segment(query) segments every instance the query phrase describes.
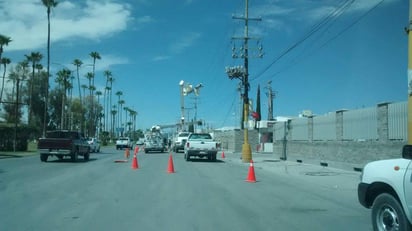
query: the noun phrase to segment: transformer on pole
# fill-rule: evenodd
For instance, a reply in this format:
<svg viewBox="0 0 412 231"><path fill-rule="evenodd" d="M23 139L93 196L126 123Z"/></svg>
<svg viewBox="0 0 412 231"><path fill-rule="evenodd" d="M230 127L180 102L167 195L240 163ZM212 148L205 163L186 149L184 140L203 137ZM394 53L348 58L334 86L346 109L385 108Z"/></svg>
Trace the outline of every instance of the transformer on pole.
<svg viewBox="0 0 412 231"><path fill-rule="evenodd" d="M236 47L233 47L233 51L232 58L244 58L244 66L232 67L225 68L230 79L236 78L240 78L244 90L243 97L243 126L241 126L244 131L244 141L242 147L242 162L251 162L252 158L251 148L249 143L248 134L249 101L248 92L250 87L248 78L249 76L248 67L249 49L248 45L248 41L253 38L249 37L248 30L248 24L249 20L261 21L261 18L248 18L248 0L246 0L245 9L245 15L240 17L233 16L233 19L240 19L245 21L244 33L244 37L235 37L232 39L238 39L243 40L243 45L239 49L239 55L237 52ZM263 57L262 46L259 45L258 50L258 57Z"/></svg>

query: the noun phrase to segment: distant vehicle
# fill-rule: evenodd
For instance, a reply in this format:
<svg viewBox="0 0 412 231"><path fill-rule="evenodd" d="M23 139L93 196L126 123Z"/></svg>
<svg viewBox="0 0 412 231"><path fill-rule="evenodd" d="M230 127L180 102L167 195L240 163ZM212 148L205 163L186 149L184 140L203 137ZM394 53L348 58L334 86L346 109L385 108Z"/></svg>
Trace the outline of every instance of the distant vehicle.
<svg viewBox="0 0 412 231"><path fill-rule="evenodd" d="M143 144L144 146L144 140L143 139L139 139L136 143L136 145L142 146Z"/></svg>
<svg viewBox="0 0 412 231"><path fill-rule="evenodd" d="M175 152L179 152L180 150L184 151L185 145L185 144L190 133L188 132L179 132L176 137L174 141L173 147L173 151Z"/></svg>
<svg viewBox="0 0 412 231"><path fill-rule="evenodd" d="M412 231L412 145L405 145L402 152L402 158L376 161L367 164L364 168L362 174L361 181L358 186L358 199L361 205L367 208L371 208L373 229L376 231L382 231L395 230Z"/></svg>
<svg viewBox="0 0 412 231"><path fill-rule="evenodd" d="M83 134L77 131L59 130L46 132L46 138L40 138L38 144L38 151L40 155L40 159L42 162L46 162L49 156L55 156L61 160L66 156L70 156L72 161L77 161L79 155L83 156L86 161L89 160L90 151L90 147L88 143L86 138L84 138Z"/></svg>
<svg viewBox="0 0 412 231"><path fill-rule="evenodd" d="M93 152L100 152L100 141L96 138L88 138L88 140L87 141L90 146L90 151Z"/></svg>
<svg viewBox="0 0 412 231"><path fill-rule="evenodd" d="M128 137L119 137L116 141L116 148L117 150L121 149L126 148L132 149L133 148L133 144L131 139Z"/></svg>
<svg viewBox="0 0 412 231"><path fill-rule="evenodd" d="M209 133L191 133L188 137L188 138L185 145L184 154L186 161L189 161L191 156L196 156L201 158L206 157L210 160L212 161L216 161L217 149L217 144Z"/></svg>
<svg viewBox="0 0 412 231"><path fill-rule="evenodd" d="M146 140L144 149L145 153L154 152L165 152L166 148L162 138L160 137L150 137L150 138Z"/></svg>
<svg viewBox="0 0 412 231"><path fill-rule="evenodd" d="M167 150L166 145L166 140L163 136L161 132L161 128L158 126L151 126L153 127L149 131L145 133L145 140L144 149L145 153L154 152L164 152Z"/></svg>

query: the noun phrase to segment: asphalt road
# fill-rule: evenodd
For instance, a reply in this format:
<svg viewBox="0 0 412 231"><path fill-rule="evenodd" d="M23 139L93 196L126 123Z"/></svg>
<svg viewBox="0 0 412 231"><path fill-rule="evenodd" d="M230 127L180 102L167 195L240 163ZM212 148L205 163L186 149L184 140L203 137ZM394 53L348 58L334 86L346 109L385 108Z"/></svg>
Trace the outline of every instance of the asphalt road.
<svg viewBox="0 0 412 231"><path fill-rule="evenodd" d="M277 161L268 154L254 154L256 183L245 182L249 172L249 164L241 162L239 154L225 153L226 158L213 162L203 160L185 161L182 153L172 154L175 173L167 173L169 162L169 153L137 154L139 169L132 170L132 155L127 163L115 163L114 160L124 160L124 152L113 148L102 148L102 153L92 154L89 162L80 161L76 163L49 158L49 162L41 163L38 156L0 159L0 230L180 230L280 230L284 231L313 230L330 230L341 231L371 230L370 211L360 206L357 200L356 186L359 181L359 173L290 162Z"/></svg>

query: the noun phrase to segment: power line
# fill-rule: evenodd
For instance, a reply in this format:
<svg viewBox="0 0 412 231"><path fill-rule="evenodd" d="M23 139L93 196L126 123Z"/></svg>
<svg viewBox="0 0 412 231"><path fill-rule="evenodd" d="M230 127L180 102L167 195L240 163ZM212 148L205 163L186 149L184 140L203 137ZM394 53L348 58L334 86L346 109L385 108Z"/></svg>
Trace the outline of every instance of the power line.
<svg viewBox="0 0 412 231"><path fill-rule="evenodd" d="M339 37L359 22L368 15L374 10L382 4L385 0L382 0L376 4L371 8L363 14L353 22L346 27L334 36L329 39L316 49L319 50L324 47L331 42ZM273 78L284 71L292 67L295 64L291 64L291 65L282 69L270 76L272 78ZM312 54L311 54L305 57L307 57L311 55L313 55L313 52ZM256 77L254 80L255 80L258 78Z"/></svg>
<svg viewBox="0 0 412 231"><path fill-rule="evenodd" d="M286 49L277 57L253 79L251 80L253 81L259 78L267 71L277 62L282 58L292 51L294 49L304 42L321 29L333 20L335 20L344 13L345 10L353 4L354 0L347 0L318 23L313 26L311 30L300 39L296 42Z"/></svg>

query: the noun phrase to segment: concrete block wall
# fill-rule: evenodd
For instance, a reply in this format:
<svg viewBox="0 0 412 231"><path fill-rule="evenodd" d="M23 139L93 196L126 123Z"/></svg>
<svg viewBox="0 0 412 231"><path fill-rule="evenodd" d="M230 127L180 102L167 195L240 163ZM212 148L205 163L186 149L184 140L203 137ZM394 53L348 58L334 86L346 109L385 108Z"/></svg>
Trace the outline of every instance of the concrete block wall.
<svg viewBox="0 0 412 231"><path fill-rule="evenodd" d="M402 146L407 143L403 141L384 142L374 141L355 142L357 141L340 141L311 142L291 141L287 141L286 146L286 159L290 161L294 161L313 164L325 164L330 167L334 167L342 169L352 170L362 168L366 163L377 160L395 158L401 158ZM273 153L275 157L281 159L283 152L283 142L275 142L273 145Z"/></svg>
<svg viewBox="0 0 412 231"><path fill-rule="evenodd" d="M227 150L240 153L242 151L242 147L244 140L244 131L239 129L234 129L236 130L218 131L214 131L214 135L215 139L216 140L221 142L221 145L224 150ZM249 143L251 146L252 151L255 151L259 143L259 135L257 130L248 130L248 137Z"/></svg>

